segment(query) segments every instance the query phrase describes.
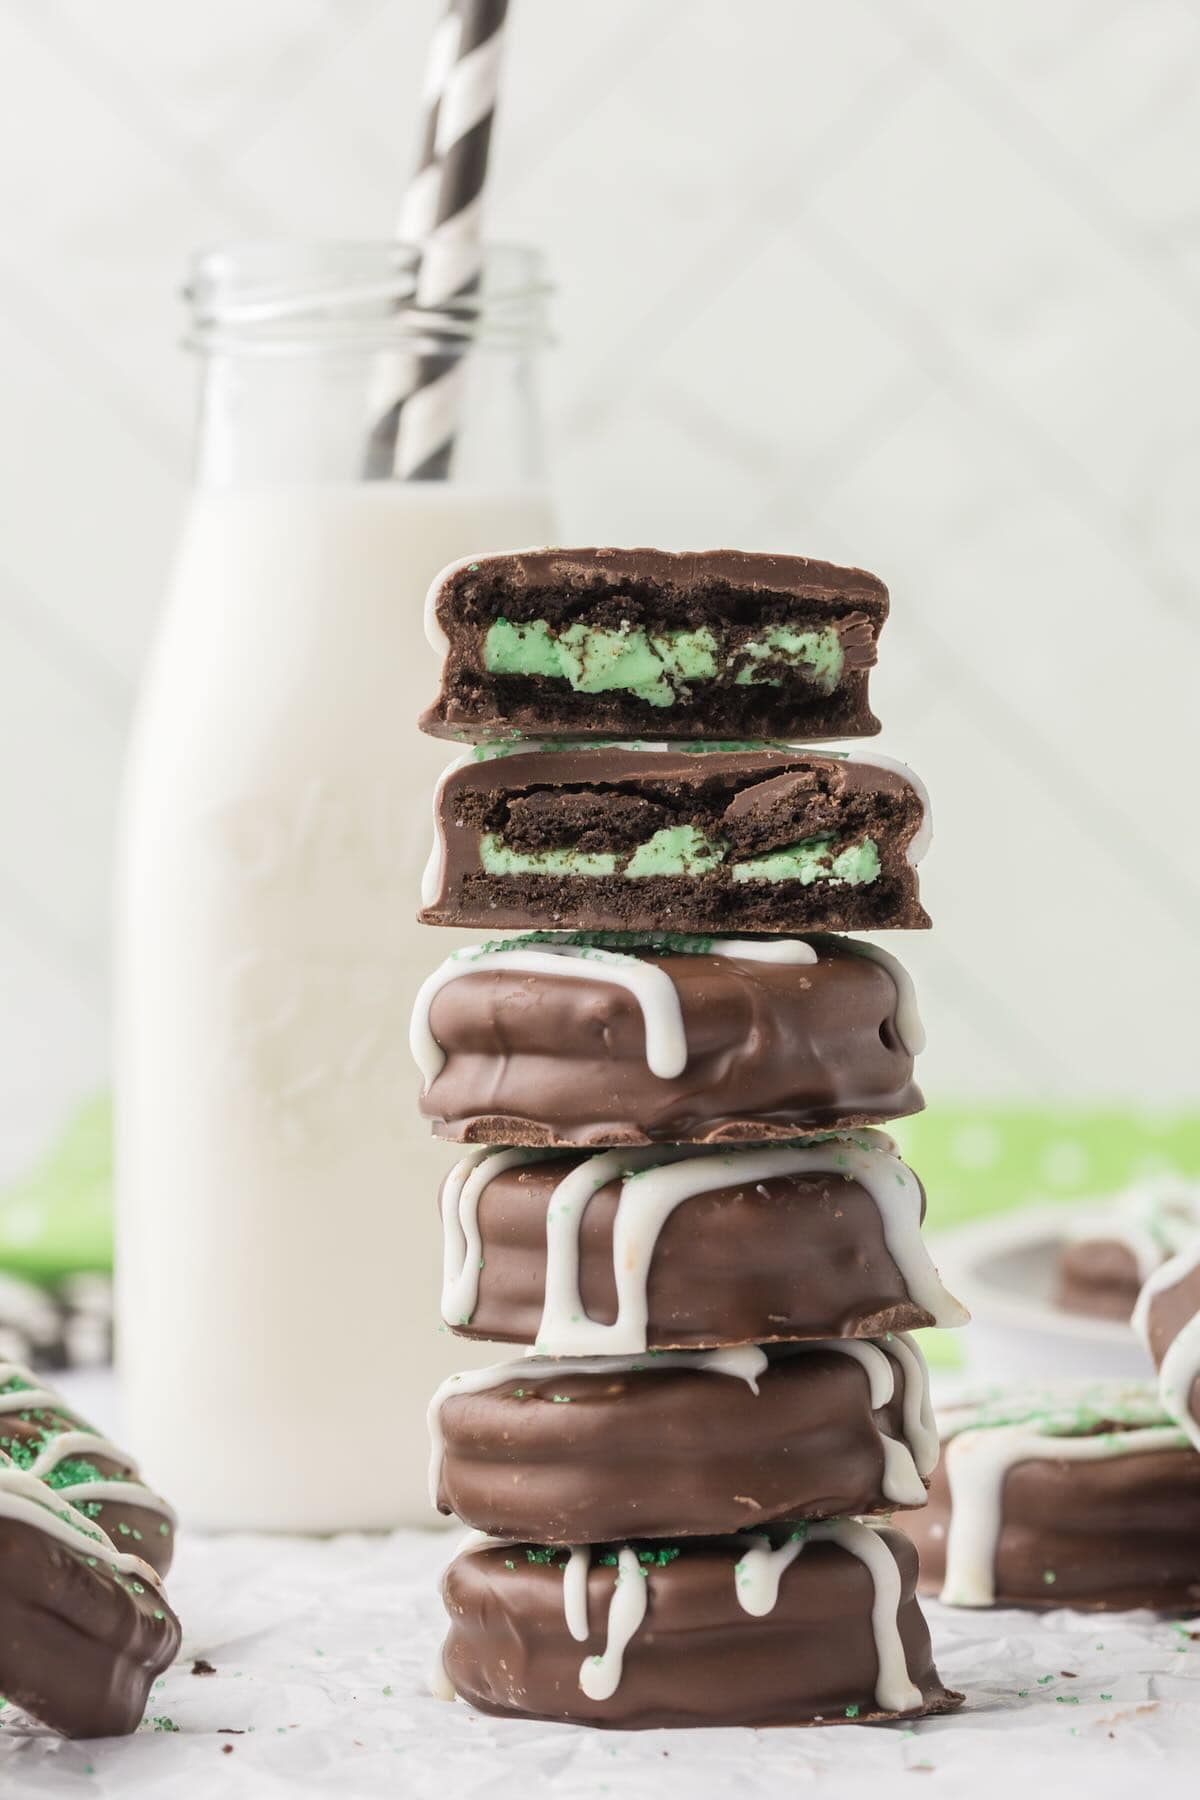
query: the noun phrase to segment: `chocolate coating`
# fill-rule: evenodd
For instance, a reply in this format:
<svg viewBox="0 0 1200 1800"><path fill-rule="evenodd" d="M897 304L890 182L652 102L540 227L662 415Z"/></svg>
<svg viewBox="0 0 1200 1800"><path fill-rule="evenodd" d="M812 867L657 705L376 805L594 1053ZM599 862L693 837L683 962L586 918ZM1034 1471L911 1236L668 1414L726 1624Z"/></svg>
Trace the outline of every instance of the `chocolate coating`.
<svg viewBox="0 0 1200 1800"><path fill-rule="evenodd" d="M1200 1456L1188 1447L1081 1462L1041 1459L1016 1464L1004 1480L1001 1530L994 1559L995 1605L1042 1609L1067 1606L1090 1612L1148 1608L1169 1612L1195 1610L1200 1603ZM948 1445L931 1482L928 1507L897 1520L920 1551L922 1590L936 1595L944 1581L951 1508Z"/></svg>
<svg viewBox="0 0 1200 1800"><path fill-rule="evenodd" d="M161 1593L148 1580L135 1586L132 1576L116 1577L104 1563L103 1553L86 1538L78 1555L33 1526L0 1516L0 1692L42 1724L71 1737L98 1737L131 1733L142 1718L150 1686L175 1657L180 1643L180 1625ZM85 1559L95 1550L94 1567Z"/></svg>
<svg viewBox="0 0 1200 1800"><path fill-rule="evenodd" d="M884 1450L881 1435L903 1439L904 1364L892 1356L896 1390L888 1404L873 1412L867 1372L851 1355L825 1348L774 1356L753 1390L741 1377L694 1367L656 1366L652 1356L628 1369L574 1375L562 1361L546 1376L535 1359L518 1375L482 1392L447 1395L440 1410L445 1446L437 1506L491 1536L568 1544L635 1536L646 1538L720 1534L781 1519L815 1519L890 1511L896 1503L883 1492Z"/></svg>
<svg viewBox="0 0 1200 1800"><path fill-rule="evenodd" d="M730 1185L684 1201L670 1214L658 1236L649 1272L647 1342L650 1348L694 1348L808 1338L867 1337L934 1324L934 1317L914 1302L886 1245L879 1210L868 1192L852 1177L838 1173L775 1176L760 1182L738 1181L736 1153L730 1158ZM485 1186L476 1212L482 1250L478 1297L468 1322L447 1321L462 1336L527 1345L536 1342L545 1298L547 1208L556 1185L584 1159L569 1155L501 1171ZM585 1207L580 1230L580 1295L588 1317L607 1325L618 1317L612 1239L621 1183L614 1180L595 1192Z"/></svg>
<svg viewBox="0 0 1200 1800"><path fill-rule="evenodd" d="M1182 1273L1178 1280L1153 1293L1146 1312L1145 1337L1156 1366L1161 1367L1164 1356L1181 1331L1200 1315L1200 1263ZM1187 1408L1194 1426L1200 1430L1200 1372L1187 1392Z"/></svg>
<svg viewBox="0 0 1200 1800"><path fill-rule="evenodd" d="M424 732L461 739L574 735L773 738L812 740L874 733L879 728L868 703L867 684L889 598L884 584L868 573L807 558L720 550L681 554L651 549L582 548L534 550L478 557L452 565L438 581L433 599L435 620L449 640L440 695L420 720ZM577 692L563 679L497 674L487 669L484 645L488 627L500 617L516 625L545 620L556 633L575 625L654 632L713 628L733 659L716 677L684 685L666 708L628 691ZM745 684L748 667L736 648L771 626L836 630L845 660L842 674L829 694L801 672L776 663L770 681Z"/></svg>
<svg viewBox="0 0 1200 1800"><path fill-rule="evenodd" d="M834 941L825 941L814 964L772 963L728 956L637 953L665 969L678 994L688 1046L688 1066L676 1079L657 1078L647 1067L644 1019L636 997L609 981L524 974L498 967L464 974L441 989L432 1002L430 1024L447 1060L419 1101L437 1136L461 1142L579 1146L779 1139L912 1114L925 1104L896 1028L897 992L888 970Z"/></svg>
<svg viewBox="0 0 1200 1800"><path fill-rule="evenodd" d="M1090 1316L1124 1321L1130 1319L1140 1286L1139 1268L1133 1252L1118 1240L1095 1238L1065 1244L1060 1250L1055 1301L1064 1310Z"/></svg>
<svg viewBox="0 0 1200 1800"><path fill-rule="evenodd" d="M907 850L925 819L922 798L901 773L819 752L775 747L727 750L631 750L598 745L516 753L467 761L443 777L436 805L440 865L421 916L424 923L495 928L660 929L777 934L809 929L837 931L929 926ZM490 835L526 854L547 849L614 853L622 862L660 830L693 826L708 841L722 840L735 861L768 855L814 837L828 838L834 853L869 836L877 845L881 868L874 880L855 885L824 880L734 880L728 860L693 875L583 875L536 872L489 874L481 865L483 839Z"/></svg>
<svg viewBox="0 0 1200 1800"><path fill-rule="evenodd" d="M784 1573L775 1607L764 1617L750 1616L738 1603L733 1570L740 1548L703 1540L683 1543L671 1561L646 1565L647 1615L625 1650L622 1677L611 1699L593 1700L578 1685L583 1659L603 1654L615 1571L595 1558L588 1577L588 1639L576 1641L564 1620L562 1562L525 1546L490 1548L457 1557L442 1580L450 1626L443 1653L445 1671L458 1694L482 1712L614 1728L805 1725L883 1719L875 1693L879 1662L871 1620L874 1586L864 1565L835 1543L813 1542ZM944 1689L934 1666L927 1627L915 1596L916 1556L898 1532L882 1531L900 1571L902 1596L898 1619L910 1677L923 1697L919 1712L945 1712L961 1704L961 1696Z"/></svg>

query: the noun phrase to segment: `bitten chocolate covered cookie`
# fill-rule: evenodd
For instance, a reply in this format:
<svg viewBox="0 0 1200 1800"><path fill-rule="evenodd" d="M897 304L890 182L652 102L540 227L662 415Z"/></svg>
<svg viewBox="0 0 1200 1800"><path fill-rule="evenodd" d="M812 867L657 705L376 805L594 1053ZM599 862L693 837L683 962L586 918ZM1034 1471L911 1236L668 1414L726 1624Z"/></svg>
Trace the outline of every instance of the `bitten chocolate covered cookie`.
<svg viewBox="0 0 1200 1800"><path fill-rule="evenodd" d="M1160 1266L1200 1233L1200 1186L1174 1177L1143 1182L1103 1204L1073 1213L1059 1257L1056 1301L1065 1310L1100 1317L1129 1320L1142 1286Z"/></svg>
<svg viewBox="0 0 1200 1800"><path fill-rule="evenodd" d="M444 1381L430 1404L431 1492L439 1509L495 1537L570 1544L627 1536L713 1535L783 1519L811 1519L922 1506L939 1450L922 1356L910 1337L894 1334L878 1342L850 1339L696 1352L648 1352L644 1356L521 1360L463 1372Z"/></svg>
<svg viewBox="0 0 1200 1800"><path fill-rule="evenodd" d="M1159 1396L1167 1415L1185 1431L1194 1446L1200 1452L1200 1233L1188 1247L1153 1274L1140 1294L1133 1320L1159 1371Z"/></svg>
<svg viewBox="0 0 1200 1800"><path fill-rule="evenodd" d="M943 1688L933 1663L928 1631L915 1597L917 1560L911 1544L896 1531L844 1520L724 1539L580 1546L567 1550L483 1542L455 1557L443 1578L443 1596L450 1623L442 1654L443 1697L458 1695L484 1712L613 1728L798 1725L869 1721L953 1710L962 1697Z"/></svg>
<svg viewBox="0 0 1200 1800"><path fill-rule="evenodd" d="M915 867L930 838L925 794L910 771L871 752L835 753L756 745L630 745L550 741L543 746L480 746L445 772L435 796L435 842L423 888L423 922L442 925L528 927L781 933L808 928L835 931L929 926L920 902Z"/></svg>
<svg viewBox="0 0 1200 1800"><path fill-rule="evenodd" d="M679 554L650 549L538 549L466 559L443 570L430 591L425 620L430 643L444 658L441 694L420 722L433 735L471 739L589 734L634 737L647 730L674 738L750 737L815 739L873 734L879 728L868 704L867 685L888 603L887 589L874 575L806 558L723 550Z"/></svg>
<svg viewBox="0 0 1200 1800"><path fill-rule="evenodd" d="M1200 1459L1148 1385L1099 1385L1014 1392L995 1391L947 1410L941 1418L943 1453L924 1512L905 1516L901 1523L920 1550L922 1585L949 1604L973 1607L997 1605L1039 1608L1195 1610L1200 1603Z"/></svg>
<svg viewBox="0 0 1200 1800"><path fill-rule="evenodd" d="M122 1549L62 1491L0 1456L0 1692L46 1727L73 1737L95 1737L131 1733L141 1719L152 1682L176 1656L181 1630L161 1591L158 1576L147 1561Z"/></svg>
<svg viewBox="0 0 1200 1800"><path fill-rule="evenodd" d="M426 1084L419 1105L439 1136L457 1141L559 1146L769 1140L892 1118L920 1110L924 1102L912 1074L924 1038L911 983L894 956L851 939L719 939L657 934L539 934L489 941L455 953L425 981L414 1007L411 1042Z"/></svg>
<svg viewBox="0 0 1200 1800"><path fill-rule="evenodd" d="M522 1149L476 1150L448 1173L441 1196L444 1241L442 1317L460 1335L529 1344L550 1355L608 1354L829 1337L868 1337L927 1325L960 1326L967 1314L942 1285L921 1237L924 1190L882 1133L860 1133L806 1144L698 1152L668 1147L567 1156Z"/></svg>
<svg viewBox="0 0 1200 1800"><path fill-rule="evenodd" d="M44 1482L88 1520L99 1526L120 1548L134 1553L163 1576L170 1567L174 1546L175 1515L167 1503L142 1483L136 1462L78 1416L57 1393L28 1370L12 1363L0 1363L0 1450L13 1466Z"/></svg>

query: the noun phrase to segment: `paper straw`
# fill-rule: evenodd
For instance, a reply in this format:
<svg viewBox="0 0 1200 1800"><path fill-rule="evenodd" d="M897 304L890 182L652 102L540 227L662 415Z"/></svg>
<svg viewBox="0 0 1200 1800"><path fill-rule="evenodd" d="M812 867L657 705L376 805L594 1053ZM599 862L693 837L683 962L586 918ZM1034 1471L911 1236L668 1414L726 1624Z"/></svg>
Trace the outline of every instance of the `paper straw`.
<svg viewBox="0 0 1200 1800"><path fill-rule="evenodd" d="M401 238L423 246L412 305L434 311L476 290L482 269L481 229L482 201L498 84L507 0L450 0L431 42L422 96L423 116L416 172L406 194L399 221ZM405 480L447 478L465 378L461 354L429 355L418 358L410 385L377 428L372 448L373 472L379 473L380 451L391 450L390 471Z"/></svg>

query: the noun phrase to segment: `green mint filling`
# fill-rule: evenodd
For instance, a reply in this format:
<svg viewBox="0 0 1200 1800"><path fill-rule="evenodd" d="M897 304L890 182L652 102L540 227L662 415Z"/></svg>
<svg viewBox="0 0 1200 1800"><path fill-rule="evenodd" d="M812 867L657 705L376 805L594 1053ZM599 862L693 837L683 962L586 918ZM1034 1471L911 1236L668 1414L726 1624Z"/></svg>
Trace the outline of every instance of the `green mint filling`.
<svg viewBox="0 0 1200 1800"><path fill-rule="evenodd" d="M725 862L729 847L723 839L709 840L692 824L660 829L622 863L619 853L586 851L568 847L521 851L509 848L497 834L484 834L480 846L481 864L486 873L498 875L537 874L596 877L620 874L627 880L661 876L699 876ZM734 882L799 880L805 886L821 880L832 885L863 885L875 880L881 870L876 842L868 837L835 853L832 838L820 835L743 862L728 865Z"/></svg>
<svg viewBox="0 0 1200 1800"><path fill-rule="evenodd" d="M798 631L782 626L767 628L760 638L748 641L740 647L740 654L748 659L735 675L735 685L783 685L783 674L771 670L801 671L824 695L832 694L843 674L845 657L840 637L834 628Z"/></svg>
<svg viewBox="0 0 1200 1800"><path fill-rule="evenodd" d="M557 632L544 619L521 624L500 617L489 626L484 643L484 664L489 673L566 680L575 692L596 693L623 690L655 707L667 707L690 693L687 683L715 679L730 662L738 662L735 685L782 685L785 671L798 671L827 695L838 685L845 664L839 633L831 627L800 631L783 626L768 627L760 636L728 650L708 627L653 632L626 623L616 628L575 623Z"/></svg>
<svg viewBox="0 0 1200 1800"><path fill-rule="evenodd" d="M856 886L873 882L880 873L880 859L875 841L869 837L834 854L829 837L815 837L733 866L731 871L734 882L799 880L804 887L820 880L834 884Z"/></svg>

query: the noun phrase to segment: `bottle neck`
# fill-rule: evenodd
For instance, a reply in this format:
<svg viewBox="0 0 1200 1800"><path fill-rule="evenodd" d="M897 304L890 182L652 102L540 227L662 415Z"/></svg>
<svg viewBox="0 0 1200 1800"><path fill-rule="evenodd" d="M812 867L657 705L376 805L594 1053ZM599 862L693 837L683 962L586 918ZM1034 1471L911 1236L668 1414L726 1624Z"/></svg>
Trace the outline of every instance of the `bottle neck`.
<svg viewBox="0 0 1200 1800"><path fill-rule="evenodd" d="M531 251L483 251L462 290L436 309L419 302L420 253L411 246L381 245L264 247L214 253L199 264L189 292L194 309L193 345L203 356L195 477L205 487L308 485L402 479L506 488L540 485L544 478L535 363L545 340L540 264Z"/></svg>

